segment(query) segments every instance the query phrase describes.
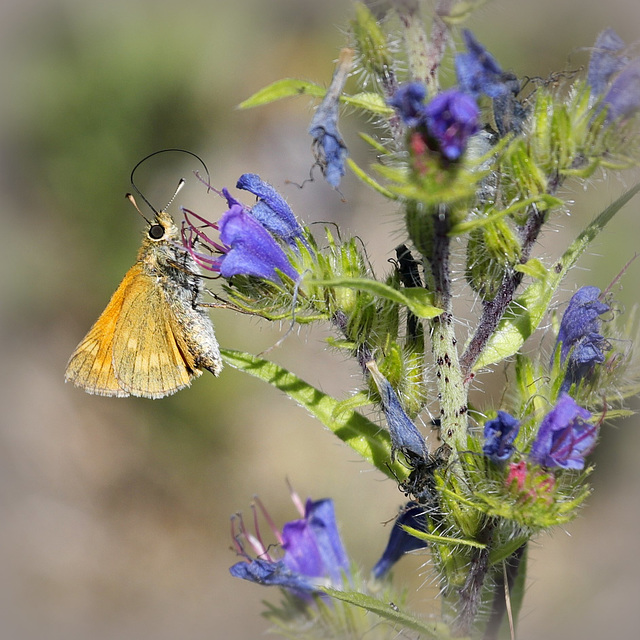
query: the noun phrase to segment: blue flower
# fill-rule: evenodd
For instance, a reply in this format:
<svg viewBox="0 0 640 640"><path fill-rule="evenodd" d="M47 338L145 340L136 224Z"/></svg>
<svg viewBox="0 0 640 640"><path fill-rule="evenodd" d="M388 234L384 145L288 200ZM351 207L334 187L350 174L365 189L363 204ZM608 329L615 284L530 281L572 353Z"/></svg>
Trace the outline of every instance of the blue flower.
<svg viewBox="0 0 640 640"><path fill-rule="evenodd" d="M390 106L394 107L406 125L413 128L426 124L424 108L424 101L426 97L426 88L422 83L416 82L411 82L398 88L388 102Z"/></svg>
<svg viewBox="0 0 640 640"><path fill-rule="evenodd" d="M302 229L291 209L283 197L278 193L274 187L261 179L258 175L247 173L241 176L236 184L236 188L248 191L258 197L258 202L251 208L249 213L265 228L273 235L280 238L290 246L295 247L297 238L306 244Z"/></svg>
<svg viewBox="0 0 640 640"><path fill-rule="evenodd" d="M264 544L260 537L247 533L240 516L240 532L236 534L234 521L234 542L239 552L245 559L229 568L233 576L249 580L267 586L278 586L286 588L301 596L319 592L318 586L330 585L337 587L343 586L344 577L349 575L349 560L339 535L335 518L333 501L329 499L315 501L308 499L305 506L303 517L285 524L281 532L274 529L274 533L279 542L284 553L282 557L277 559L272 556L273 550ZM251 546L258 557L253 558L244 550L247 543ZM262 505L258 502L268 522L272 522ZM300 501L294 495L294 501Z"/></svg>
<svg viewBox="0 0 640 640"><path fill-rule="evenodd" d="M427 460L428 450L424 438L405 412L395 391L389 382L379 370L374 360L366 364L378 390L390 433L393 452L399 450L403 453L416 456L420 459Z"/></svg>
<svg viewBox="0 0 640 640"><path fill-rule="evenodd" d="M250 215L239 205L233 205L221 218L218 224L220 231L220 239L230 249L218 259L218 269L223 277L228 278L237 275L247 275L263 278L277 283L281 280L276 269L282 272L293 280L297 280L299 276L284 252L273 237L255 218Z"/></svg>
<svg viewBox="0 0 640 640"><path fill-rule="evenodd" d="M536 437L533 443L530 455L531 460L540 465L547 467L558 467L566 469L583 469L585 462L584 457L590 452L595 444L597 433L597 427L586 422L591 416L589 411L579 406L572 397L562 392L555 406L543 419Z"/></svg>
<svg viewBox="0 0 640 640"><path fill-rule="evenodd" d="M597 113L603 108L607 108L606 122L609 123L619 118L631 116L640 109L640 58L631 59L623 53L626 45L613 29L607 29L600 34L596 40L589 64L587 80L591 88L591 101L594 102L599 97L603 98L597 108Z"/></svg>
<svg viewBox="0 0 640 640"><path fill-rule="evenodd" d="M627 57L619 54L625 47L625 43L617 34L613 29L609 28L599 34L594 45L590 59L588 68L587 81L591 88L593 97L603 94L610 80L614 74L622 69L629 61Z"/></svg>
<svg viewBox="0 0 640 640"><path fill-rule="evenodd" d="M607 115L607 122L611 122L619 118L631 116L640 109L640 58L628 64L614 79L608 91L604 96L602 104L608 106Z"/></svg>
<svg viewBox="0 0 640 640"><path fill-rule="evenodd" d="M493 56L478 42L471 31L464 29L462 33L468 52L457 54L455 58L455 68L460 90L466 92L475 97L484 94L491 98L496 98L514 90L511 83L516 80L514 76L503 71ZM516 93L520 90L518 85Z"/></svg>
<svg viewBox="0 0 640 640"><path fill-rule="evenodd" d="M316 592L316 587L310 582L300 575L294 573L287 568L282 560L276 561L263 560L258 557L248 562L243 561L235 564L229 570L232 576L243 579L266 586L278 586L283 587L295 592L312 593Z"/></svg>
<svg viewBox="0 0 640 640"><path fill-rule="evenodd" d="M502 137L511 131L520 134L528 112L516 98L521 89L519 79L512 73L503 71L495 59L475 38L472 32L464 29L462 33L467 49L467 53L461 53L455 56L456 73L460 90L468 93L478 100L482 93L493 99L494 119L499 133Z"/></svg>
<svg viewBox="0 0 640 640"><path fill-rule="evenodd" d="M342 584L342 576L349 571L349 560L340 538L335 517L333 500L329 499L314 501L308 499L305 508L304 518L290 522L284 525L282 533L282 547L285 552L283 560L288 569L303 576L314 578L329 578L332 584Z"/></svg>
<svg viewBox="0 0 640 640"><path fill-rule="evenodd" d="M438 95L425 106L425 116L429 135L436 140L443 156L450 161L457 161L465 150L469 138L479 130L479 109L474 99L469 95L454 89L450 89Z"/></svg>
<svg viewBox="0 0 640 640"><path fill-rule="evenodd" d="M404 507L398 516L394 524L386 547L381 557L372 570L372 575L377 579L383 578L397 561L405 554L411 551L427 547L427 542L408 533L402 526L407 526L417 530L426 531L426 518L425 509L416 502L410 501Z"/></svg>
<svg viewBox="0 0 640 640"><path fill-rule="evenodd" d="M601 322L600 316L610 310L610 306L598 299L601 293L600 289L594 286L585 286L578 290L572 297L567 308L563 314L557 339L556 346L561 343L560 361L563 365L568 358L565 377L561 387L561 391L567 391L573 383L578 383L592 372L594 366L605 361L604 351L610 348L609 344L600 333Z"/></svg>
<svg viewBox="0 0 640 640"><path fill-rule="evenodd" d="M519 421L508 413L503 411L497 411L497 417L486 422L484 428L484 434L485 442L483 446L483 454L497 464L504 463L513 454L514 450L513 443L519 431L520 425Z"/></svg>
<svg viewBox="0 0 640 640"><path fill-rule="evenodd" d="M309 127L309 134L313 137L312 147L315 158L327 182L333 187L337 189L345 172L345 161L349 153L337 127L340 96L343 90L353 58L353 49L343 49L330 85L323 100L316 110Z"/></svg>
<svg viewBox="0 0 640 640"><path fill-rule="evenodd" d="M417 130L421 138L426 137L427 146L431 148L435 147L448 162L458 161L466 148L468 138L479 130L479 109L472 96L453 88L436 95L429 103L425 104L426 90L422 84L414 82L399 87L388 103L395 108L407 126Z"/></svg>

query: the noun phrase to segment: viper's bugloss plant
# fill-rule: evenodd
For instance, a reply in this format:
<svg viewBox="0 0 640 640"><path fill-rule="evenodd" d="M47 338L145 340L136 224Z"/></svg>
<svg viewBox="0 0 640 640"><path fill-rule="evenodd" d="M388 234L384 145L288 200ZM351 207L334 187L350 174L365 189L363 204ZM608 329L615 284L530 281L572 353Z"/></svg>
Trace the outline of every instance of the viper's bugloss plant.
<svg viewBox="0 0 640 640"><path fill-rule="evenodd" d="M285 604L266 611L277 631L288 637L461 637L504 638L517 624L525 582L527 546L537 535L573 520L589 494L590 454L598 442L607 443L606 422L630 413L624 402L640 390L633 362L633 327L611 293L586 284L571 296L559 286L592 241L640 187L636 185L603 211L575 210L569 195L581 184L587 185L640 163L640 60L610 28L596 37L587 71L556 74L548 80L520 78L468 29L458 30L478 3L439 1L431 26L422 24L417 2L389 2L389 13L373 15L365 4L358 3L330 86L289 79L267 86L241 104L244 109L303 94L320 101L309 127L312 150L309 161L336 191L348 169L371 188L396 214L404 233L387 274L374 274L360 241L330 227L313 233L301 223L317 212L291 210L284 197L254 173L243 174L236 186L241 196L221 188L207 212L185 210L183 244L201 266L222 276L224 306L263 318L296 324L325 322L334 330L330 345L353 357L361 369L361 388L353 397L333 398L266 359L235 351L221 350L226 363L261 378L295 400L399 487L405 498L386 545L380 535L381 558L373 568L358 569L346 559L330 501L308 501L297 520L287 523L269 547L239 524L233 539L243 559L232 567L232 575L281 588ZM410 550L429 555L443 605L438 622L404 610L402 595L389 596L394 564ZM537 242L548 227L558 228L569 210L585 228L559 255L537 257ZM375 133L345 141L337 128L345 105L374 124ZM500 376L500 401L485 398L471 407L468 394L479 379ZM346 149L364 141L374 156L370 172L354 163ZM473 299L475 318L469 325L458 321L464 300ZM463 273L468 295L455 298L453 282ZM366 633L353 621L365 613ZM553 303L566 307L558 322ZM371 519L384 520L371 504ZM247 192L258 201L242 204ZM527 348L534 331L537 348Z"/></svg>

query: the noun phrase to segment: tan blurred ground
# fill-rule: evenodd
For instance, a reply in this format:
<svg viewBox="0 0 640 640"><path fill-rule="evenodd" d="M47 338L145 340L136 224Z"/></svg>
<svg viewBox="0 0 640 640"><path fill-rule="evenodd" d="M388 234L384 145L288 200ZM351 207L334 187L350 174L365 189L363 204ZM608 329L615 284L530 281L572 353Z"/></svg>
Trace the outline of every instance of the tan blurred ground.
<svg viewBox="0 0 640 640"><path fill-rule="evenodd" d="M2 216L0 288L2 362L0 396L0 639L254 639L264 632L259 603L270 592L227 575L235 557L230 548L229 517L258 493L280 521L295 516L288 502L285 477L304 495L334 496L345 543L362 567L370 567L385 544L386 530L380 524L393 516L401 497L394 485L372 471L299 409L270 389L232 372L197 380L192 388L162 401L99 399L62 384L67 356L100 312L135 255L142 225L123 199L132 165L159 147L187 147L205 157L216 186L232 186L241 172L252 171L277 185L305 221L336 221L363 238L375 267L383 270L402 229L395 213L349 178L344 184L345 203L319 180L300 190L284 181L304 181L311 163L306 128L312 108L302 99L259 111L237 112L233 106L266 83L290 75L327 83L343 38L339 29L349 15L349 2L294 0L218 2L117 2L35 0L0 4L0 64L3 92L0 108L0 179ZM563 532L539 540L530 560L530 586L521 627L522 640L589 639L635 637L640 624L639 522L638 420L629 420L604 432L594 479L595 492L581 518ZM575 68L601 28L612 25L628 43L640 37L640 9L637 1L503 0L487 4L471 25L504 66L523 74L546 76L553 68ZM319 387L345 397L359 385L357 370L340 355L324 352L321 332L304 330L288 339L273 357ZM638 201L621 214L566 286L566 299L574 283L606 285L638 247ZM213 316L222 345L257 352L277 341L279 329L217 310ZM567 223L578 230L624 187L599 183L589 194L574 193L580 205ZM428 612L434 594L416 573L426 556L404 559L395 578L412 582L411 604ZM174 164L148 184L146 193L161 205L170 196L179 175ZM193 188L184 203L215 215L223 210L221 203ZM541 255L557 255L565 237L552 231L541 241ZM623 296L628 307L638 296L636 264L624 282ZM358 156L354 129L343 129ZM486 393L500 391L486 382Z"/></svg>

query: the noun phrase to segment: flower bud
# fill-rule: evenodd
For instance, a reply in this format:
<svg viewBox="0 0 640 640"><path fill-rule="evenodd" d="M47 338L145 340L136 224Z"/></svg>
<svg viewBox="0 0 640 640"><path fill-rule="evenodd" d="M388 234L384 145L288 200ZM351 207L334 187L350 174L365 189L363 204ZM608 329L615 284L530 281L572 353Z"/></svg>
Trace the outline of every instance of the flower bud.
<svg viewBox="0 0 640 640"><path fill-rule="evenodd" d="M520 245L517 238L509 225L503 218L483 227L471 230L467 247L467 260L466 277L471 287L485 300L492 300L498 292L506 273L518 262L520 254Z"/></svg>
<svg viewBox="0 0 640 640"><path fill-rule="evenodd" d="M385 35L377 23L375 18L366 5L362 3L356 3L356 12L355 19L351 21L351 26L356 48L360 54L359 59L365 70L386 84L393 74L392 70L393 58L389 49L387 40Z"/></svg>

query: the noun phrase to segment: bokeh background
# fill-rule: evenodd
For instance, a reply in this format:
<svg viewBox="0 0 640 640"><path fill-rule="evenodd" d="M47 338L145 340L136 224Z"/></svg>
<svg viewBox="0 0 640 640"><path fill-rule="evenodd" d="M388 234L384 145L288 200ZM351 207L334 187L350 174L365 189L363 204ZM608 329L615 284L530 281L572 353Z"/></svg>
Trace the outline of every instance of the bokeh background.
<svg viewBox="0 0 640 640"><path fill-rule="evenodd" d="M396 213L348 175L343 184L344 200L319 179L299 189L312 163L306 128L314 105L304 98L244 113L234 106L266 83L291 75L328 84L352 8L347 0L194 1L6 0L0 4L0 178L2 219L0 285L2 363L0 437L0 637L8 639L248 639L262 636L261 599L278 594L229 577L228 567L236 561L229 536L229 517L258 493L279 523L296 516L288 499L287 478L303 496L334 497L346 545L359 565L370 568L384 546L388 530L383 523L393 517L402 498L394 484L372 470L295 405L264 385L227 369L218 381L206 374L189 389L162 400L93 398L62 382L65 362L134 260L144 224L124 199L132 166L145 155L161 148L182 147L198 153L208 164L215 186L233 186L240 173L254 171L278 187L305 221L335 221L364 240L374 267L382 271L402 233ZM640 569L639 542L640 438L637 419L606 428L596 454L595 491L581 517L564 530L538 540L531 551L529 590L521 623L522 639L634 637L640 627ZM529 76L546 76L553 70L578 68L587 58L586 48L604 26L613 26L628 43L640 37L640 10L637 0L495 0L481 9L470 24L504 67ZM303 329L270 355L326 391L345 397L360 384L357 369L341 355L325 350L322 331ZM620 214L575 271L557 301L566 302L575 286L591 282L604 288L638 247L638 198ZM216 217L224 208L189 176L197 166L174 153L143 166L138 184L158 208L169 199L180 176L190 178L179 202ZM567 184L576 202L574 212L540 241L540 256L556 256L567 239L632 183L630 176L608 183L594 180L588 193ZM275 343L283 329L216 309L213 315L221 344L257 353ZM426 553L403 559L394 578L411 584L410 605L424 612L434 609ZM631 266L619 296L628 307L637 299L639 266ZM357 161L368 162L355 137L355 124L341 125ZM500 373L482 388L483 394L500 393Z"/></svg>

